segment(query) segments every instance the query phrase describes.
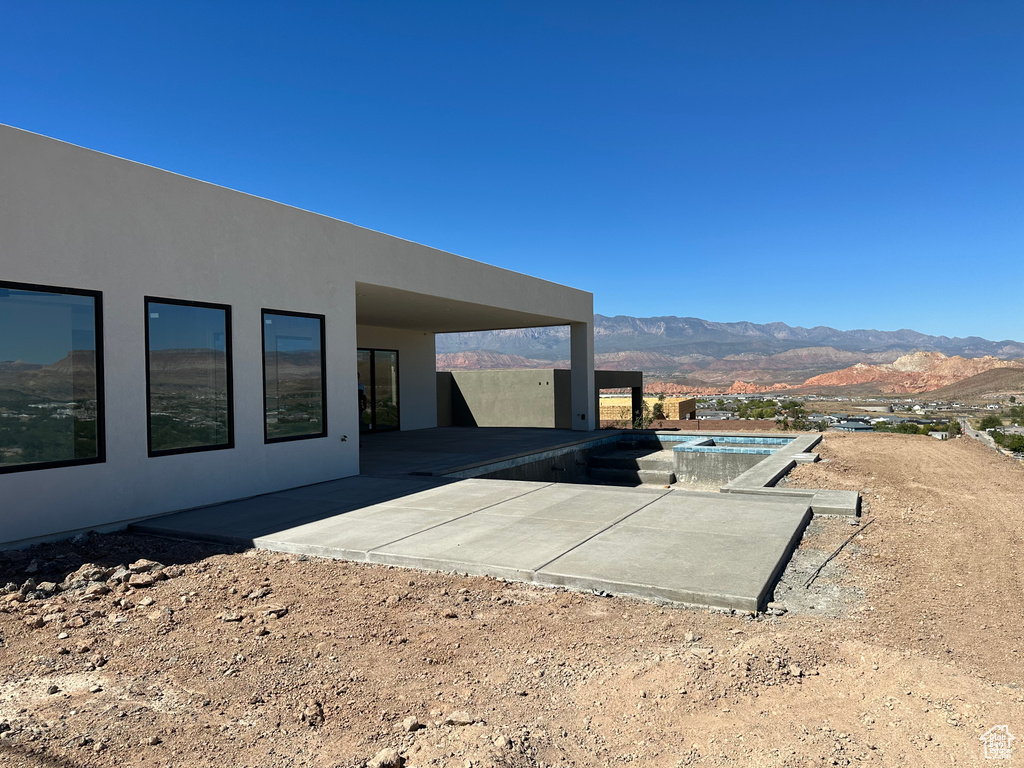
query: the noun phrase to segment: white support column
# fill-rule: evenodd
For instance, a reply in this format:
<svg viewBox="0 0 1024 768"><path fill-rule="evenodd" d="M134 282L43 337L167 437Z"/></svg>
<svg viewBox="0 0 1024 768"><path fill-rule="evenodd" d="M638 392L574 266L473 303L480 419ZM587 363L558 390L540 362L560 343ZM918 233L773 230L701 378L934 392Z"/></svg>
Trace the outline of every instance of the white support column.
<svg viewBox="0 0 1024 768"><path fill-rule="evenodd" d="M594 347L593 324L592 322L570 323L571 363L572 430L589 431L596 429L595 417Z"/></svg>

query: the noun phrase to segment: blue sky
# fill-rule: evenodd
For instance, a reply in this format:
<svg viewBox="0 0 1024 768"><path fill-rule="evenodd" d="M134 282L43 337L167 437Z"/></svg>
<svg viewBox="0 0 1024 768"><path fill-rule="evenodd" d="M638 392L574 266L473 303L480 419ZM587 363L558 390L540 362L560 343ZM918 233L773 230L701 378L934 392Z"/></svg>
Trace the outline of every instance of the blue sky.
<svg viewBox="0 0 1024 768"><path fill-rule="evenodd" d="M852 328L912 328L926 333L1024 339L1024 2L1004 2L506 2L50 2L0 1L0 122L326 214L473 258L592 291L599 314L669 315Z"/></svg>

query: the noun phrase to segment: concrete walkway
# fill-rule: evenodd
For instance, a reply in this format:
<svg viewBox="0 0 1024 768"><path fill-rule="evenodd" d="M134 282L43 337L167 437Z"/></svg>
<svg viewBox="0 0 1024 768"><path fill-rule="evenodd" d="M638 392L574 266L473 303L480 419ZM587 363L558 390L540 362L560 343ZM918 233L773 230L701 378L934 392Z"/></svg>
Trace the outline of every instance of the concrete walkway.
<svg viewBox="0 0 1024 768"><path fill-rule="evenodd" d="M360 475L379 477L406 477L410 475L439 475L455 472L484 463L504 461L557 448L617 435L619 431L581 432L561 429L485 427L445 427L402 432L396 431L360 435Z"/></svg>
<svg viewBox="0 0 1024 768"><path fill-rule="evenodd" d="M387 472L387 467L377 467L378 477L363 475L229 503L175 513L134 524L132 530L172 537L210 540L339 559L474 574L637 597L745 610L758 610L812 515L808 498L766 497L656 489L472 479L456 480ZM421 455L424 470L438 456Z"/></svg>

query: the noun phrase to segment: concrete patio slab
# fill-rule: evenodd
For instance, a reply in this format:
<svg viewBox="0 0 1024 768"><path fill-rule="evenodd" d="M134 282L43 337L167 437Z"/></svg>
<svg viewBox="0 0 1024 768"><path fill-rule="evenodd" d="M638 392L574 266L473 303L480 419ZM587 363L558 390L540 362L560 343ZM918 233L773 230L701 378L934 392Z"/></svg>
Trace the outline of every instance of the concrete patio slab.
<svg viewBox="0 0 1024 768"><path fill-rule="evenodd" d="M176 538L184 538L243 545L250 545L260 536L281 529L283 520L292 526L308 521L327 518L344 512L344 505L339 502L283 499L265 496L174 513L134 523L130 527L133 531Z"/></svg>
<svg viewBox="0 0 1024 768"><path fill-rule="evenodd" d="M548 487L543 483L467 480L429 489L260 536L253 541L254 546L279 551L358 561L371 560L369 553L452 521ZM378 479L378 483L386 484L390 481Z"/></svg>
<svg viewBox="0 0 1024 768"><path fill-rule="evenodd" d="M344 505L351 505L355 508L393 496L400 497L406 494L444 484L445 481L431 478L413 476L390 478L387 484L382 483L379 479L360 475L269 494L270 498L297 500L327 501Z"/></svg>
<svg viewBox="0 0 1024 768"><path fill-rule="evenodd" d="M536 492L471 514L374 550L366 558L371 562L432 570L452 571L530 581L538 569L611 526L615 525L669 491L632 493L632 489L622 489L552 485Z"/></svg>
<svg viewBox="0 0 1024 768"><path fill-rule="evenodd" d="M477 511L508 502L543 488L547 488L551 484L542 482L485 480L469 479L452 483L448 482L442 485L392 499L361 511L368 513L379 508L393 509L438 510L462 514Z"/></svg>
<svg viewBox="0 0 1024 768"><path fill-rule="evenodd" d="M754 611L760 609L767 593L795 547L811 515L806 499L765 499L763 504L737 504L730 497L713 493L672 493L659 499L542 568L535 574L536 583L630 595L645 598Z"/></svg>
<svg viewBox="0 0 1024 768"><path fill-rule="evenodd" d="M856 507L857 493L772 487L780 471L817 444L818 436L800 436L715 494L654 486L620 487L545 481L457 478L491 469L494 462L516 465L579 450L580 436L557 430L454 429L375 435L364 443L364 475L158 517L131 525L134 530L172 537L214 540L298 554L491 576L644 598L756 611L799 539L812 511L850 514ZM590 436L598 444L618 439L615 433Z"/></svg>

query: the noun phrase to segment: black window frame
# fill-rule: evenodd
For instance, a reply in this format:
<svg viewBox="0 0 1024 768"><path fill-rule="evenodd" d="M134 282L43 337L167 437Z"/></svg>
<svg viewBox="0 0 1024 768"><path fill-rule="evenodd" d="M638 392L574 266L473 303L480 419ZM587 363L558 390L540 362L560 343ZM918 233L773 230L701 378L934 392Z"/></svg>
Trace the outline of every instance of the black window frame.
<svg viewBox="0 0 1024 768"><path fill-rule="evenodd" d="M147 453L149 458L219 450L235 449L234 418L234 398L233 375L232 312L231 305L152 296L146 295L144 299L145 319L145 350ZM225 311L225 350L228 426L227 424L228 439L227 443L207 446L197 446L153 451L152 446L152 419L150 353L150 303L220 310Z"/></svg>
<svg viewBox="0 0 1024 768"><path fill-rule="evenodd" d="M9 466L0 466L0 474L50 469L73 466L81 466L106 462L105 401L103 355L103 332L102 291L6 281L0 281L0 289L30 291L44 293L90 297L94 300L96 393L96 433L97 455L93 457L33 463Z"/></svg>
<svg viewBox="0 0 1024 768"><path fill-rule="evenodd" d="M298 312L263 308L261 312L261 364L263 379L263 421L264 443L271 444L310 439L320 439L328 436L327 379L326 316L322 314ZM268 434L266 403L267 399L266 342L266 321L267 315L275 315L313 319L318 320L320 324L320 346L322 430L317 434L291 435L271 438Z"/></svg>
<svg viewBox="0 0 1024 768"><path fill-rule="evenodd" d="M385 432L401 431L401 393L400 350L396 349L372 347L357 347L357 352L370 352L370 381L367 385L372 394L376 395L376 352L395 353L395 380L397 419L398 423L392 427L379 428L376 424L376 396L370 398L371 408L371 420L374 427L364 432L360 427L359 432L361 437L370 434Z"/></svg>

